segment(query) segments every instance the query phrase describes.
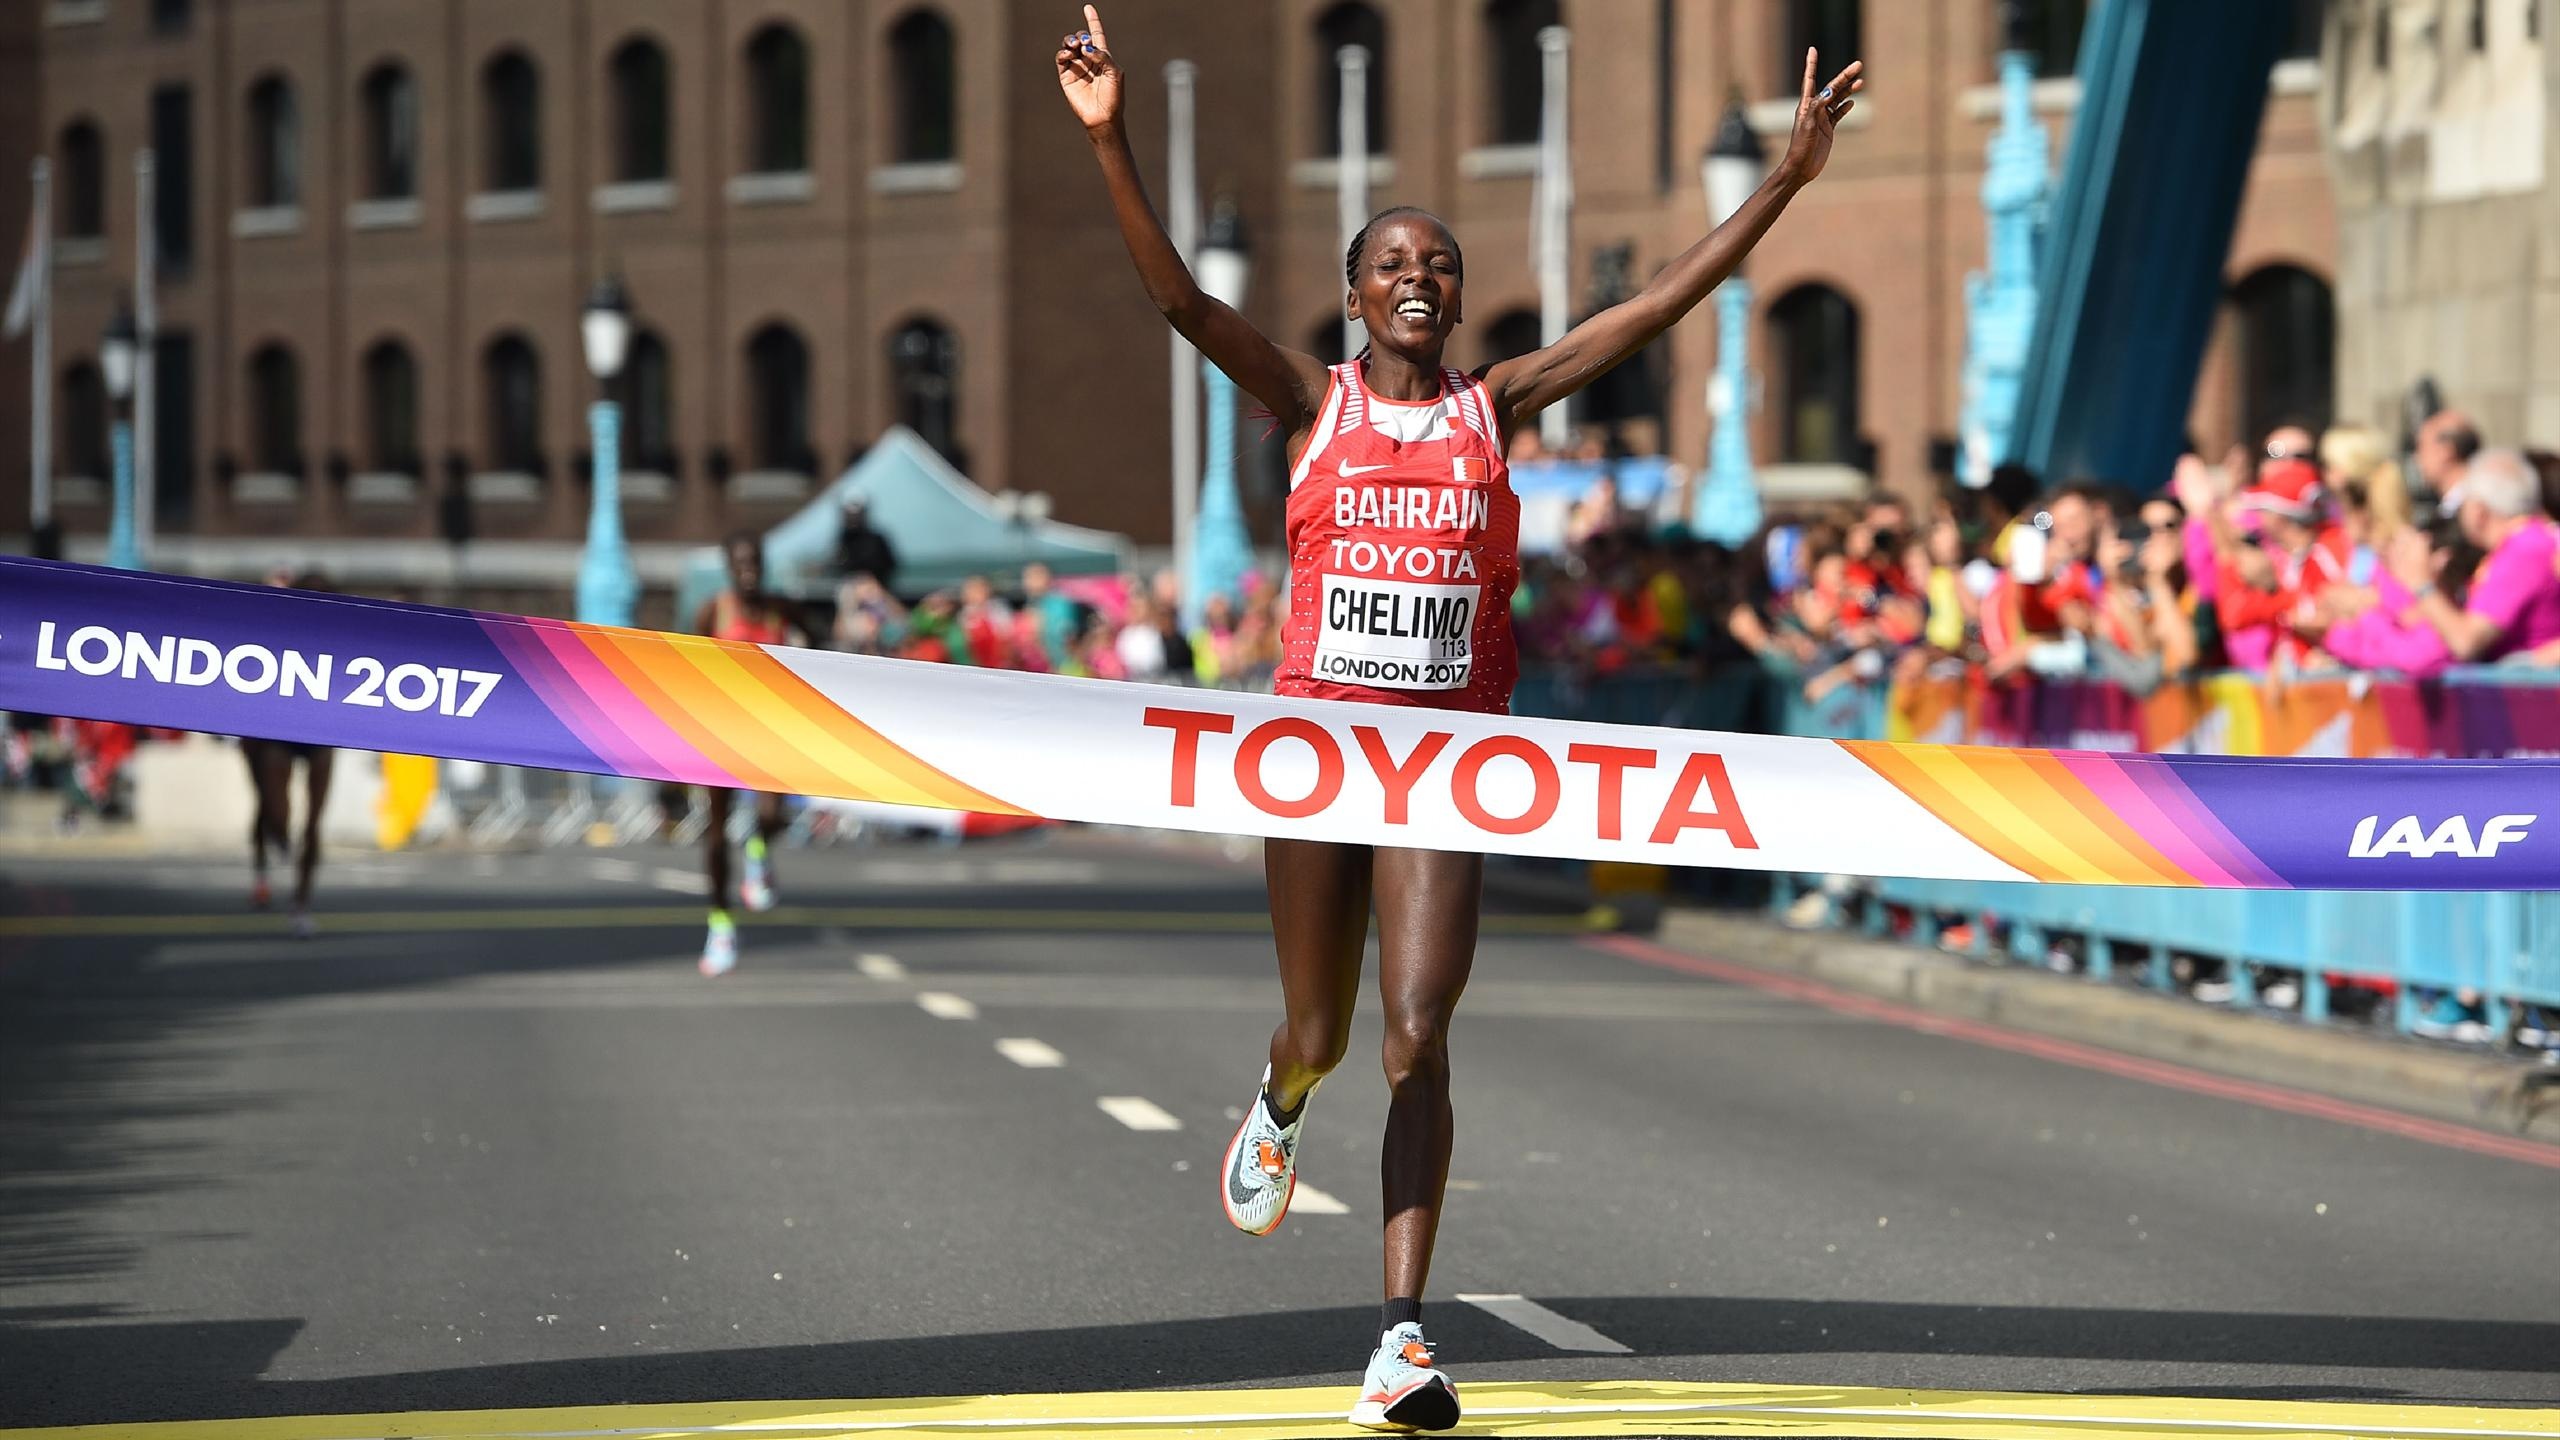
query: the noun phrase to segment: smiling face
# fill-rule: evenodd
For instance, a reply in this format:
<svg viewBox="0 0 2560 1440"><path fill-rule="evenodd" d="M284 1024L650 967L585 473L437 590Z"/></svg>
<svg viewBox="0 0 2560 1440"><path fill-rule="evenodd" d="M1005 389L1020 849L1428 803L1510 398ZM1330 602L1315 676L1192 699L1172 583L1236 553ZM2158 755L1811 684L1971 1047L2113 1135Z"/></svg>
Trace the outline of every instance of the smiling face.
<svg viewBox="0 0 2560 1440"><path fill-rule="evenodd" d="M1451 330L1462 321L1463 262L1454 238L1442 223L1421 212L1399 211L1372 223L1356 260L1348 300L1349 314L1365 323L1373 345L1419 363L1436 365Z"/></svg>

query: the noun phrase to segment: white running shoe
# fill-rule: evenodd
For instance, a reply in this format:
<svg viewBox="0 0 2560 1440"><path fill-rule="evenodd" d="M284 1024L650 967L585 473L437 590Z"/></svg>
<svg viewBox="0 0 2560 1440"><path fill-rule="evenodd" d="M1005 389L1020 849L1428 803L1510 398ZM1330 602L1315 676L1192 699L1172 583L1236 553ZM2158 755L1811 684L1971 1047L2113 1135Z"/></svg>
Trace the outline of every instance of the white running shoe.
<svg viewBox="0 0 2560 1440"><path fill-rule="evenodd" d="M713 912L698 968L703 975L714 977L727 974L735 968L737 961L737 942L735 925L725 913Z"/></svg>
<svg viewBox="0 0 2560 1440"><path fill-rule="evenodd" d="M1294 1156L1306 1116L1306 1101L1302 1101L1297 1121L1284 1127L1271 1114L1266 1088L1270 1072L1266 1065L1263 1081L1224 1156L1221 1168L1221 1202L1228 1219L1239 1229L1251 1235L1266 1235L1279 1226L1294 1191Z"/></svg>
<svg viewBox="0 0 2560 1440"><path fill-rule="evenodd" d="M750 840L745 848L743 874L740 889L740 897L746 909L754 913L768 912L776 905L778 897L772 882L771 869L765 841L759 836Z"/></svg>
<svg viewBox="0 0 2560 1440"><path fill-rule="evenodd" d="M1459 1423L1460 1405L1454 1384L1436 1367L1434 1355L1418 1322L1405 1322L1384 1333L1365 1373L1362 1394L1348 1416L1350 1424L1368 1429L1399 1432L1449 1430Z"/></svg>

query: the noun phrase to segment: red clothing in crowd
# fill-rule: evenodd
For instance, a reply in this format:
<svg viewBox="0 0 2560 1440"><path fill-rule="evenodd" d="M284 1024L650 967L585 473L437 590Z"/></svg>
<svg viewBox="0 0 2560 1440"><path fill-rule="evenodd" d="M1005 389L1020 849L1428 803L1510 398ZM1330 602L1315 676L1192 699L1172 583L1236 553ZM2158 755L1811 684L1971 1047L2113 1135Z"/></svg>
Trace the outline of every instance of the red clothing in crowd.
<svg viewBox="0 0 2560 1440"><path fill-rule="evenodd" d="M2268 552L2275 571L2276 590L2263 592L2240 579L2236 561L2221 561L2215 605L2225 642L2234 662L2246 668L2263 668L2279 659L2299 667L2317 648L2293 633L2287 622L2329 587L2347 581L2354 546L2342 527L2332 524L2319 530L2310 545L2298 553L2272 549Z"/></svg>

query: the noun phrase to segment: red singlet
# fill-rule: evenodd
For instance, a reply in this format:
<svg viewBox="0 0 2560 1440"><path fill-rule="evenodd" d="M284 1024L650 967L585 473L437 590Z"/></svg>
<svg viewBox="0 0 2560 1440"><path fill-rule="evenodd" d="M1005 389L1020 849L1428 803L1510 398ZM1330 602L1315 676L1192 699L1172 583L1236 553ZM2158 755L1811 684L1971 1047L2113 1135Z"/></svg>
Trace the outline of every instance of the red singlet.
<svg viewBox="0 0 2560 1440"><path fill-rule="evenodd" d="M1453 369L1443 370L1442 394L1429 402L1383 400L1368 389L1358 361L1333 367L1326 400L1292 476L1285 517L1290 563L1290 603L1277 694L1506 714L1518 671L1509 607L1518 572L1519 513L1490 396L1483 383Z"/></svg>
<svg viewBox="0 0 2560 1440"><path fill-rule="evenodd" d="M722 640L761 645L777 645L785 643L787 637L783 622L769 615L763 618L755 617L728 592L724 591L715 600L713 619L713 636Z"/></svg>

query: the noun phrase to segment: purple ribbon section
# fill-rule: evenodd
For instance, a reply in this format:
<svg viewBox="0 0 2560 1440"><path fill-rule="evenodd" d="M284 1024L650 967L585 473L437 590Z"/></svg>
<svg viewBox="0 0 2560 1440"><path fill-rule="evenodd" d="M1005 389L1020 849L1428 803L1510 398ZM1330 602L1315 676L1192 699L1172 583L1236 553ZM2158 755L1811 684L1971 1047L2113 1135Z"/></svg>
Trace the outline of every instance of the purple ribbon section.
<svg viewBox="0 0 2560 1440"><path fill-rule="evenodd" d="M0 556L0 709L259 738L601 773L612 771L559 721L468 611Z"/></svg>

